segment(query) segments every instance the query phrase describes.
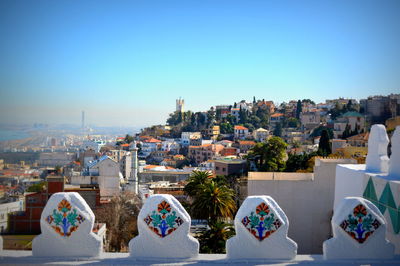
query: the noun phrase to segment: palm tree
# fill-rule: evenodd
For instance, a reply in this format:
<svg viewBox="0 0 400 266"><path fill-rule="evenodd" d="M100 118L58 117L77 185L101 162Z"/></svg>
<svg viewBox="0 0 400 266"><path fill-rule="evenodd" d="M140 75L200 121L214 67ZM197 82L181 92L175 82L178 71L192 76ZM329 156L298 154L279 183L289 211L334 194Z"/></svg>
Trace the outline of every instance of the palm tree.
<svg viewBox="0 0 400 266"><path fill-rule="evenodd" d="M222 218L232 218L234 213L236 210L236 205L234 199L234 191L230 189L225 185L218 184L213 180L209 180L204 183L198 186L198 192L194 199L192 206L192 211L198 216L207 219L210 223L215 222Z"/></svg>
<svg viewBox="0 0 400 266"><path fill-rule="evenodd" d="M200 248L200 253L225 253L225 246L226 240L233 236L235 234L235 230L233 226L229 224L222 222L216 222L210 224L210 229L204 232L199 236Z"/></svg>
<svg viewBox="0 0 400 266"><path fill-rule="evenodd" d="M211 173L208 171L193 171L192 175L190 176L188 180L188 184L185 186L184 190L186 194L193 198L199 191L199 186L203 184L208 180L209 180L213 177Z"/></svg>

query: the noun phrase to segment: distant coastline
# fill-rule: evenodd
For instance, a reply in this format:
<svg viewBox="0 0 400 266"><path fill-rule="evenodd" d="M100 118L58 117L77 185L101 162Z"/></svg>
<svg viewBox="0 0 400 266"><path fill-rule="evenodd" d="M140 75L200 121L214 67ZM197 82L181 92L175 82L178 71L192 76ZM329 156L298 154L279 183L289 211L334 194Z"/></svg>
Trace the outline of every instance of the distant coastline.
<svg viewBox="0 0 400 266"><path fill-rule="evenodd" d="M24 139L30 137L30 135L28 132L21 130L12 130L0 129L0 141L4 141L17 140Z"/></svg>

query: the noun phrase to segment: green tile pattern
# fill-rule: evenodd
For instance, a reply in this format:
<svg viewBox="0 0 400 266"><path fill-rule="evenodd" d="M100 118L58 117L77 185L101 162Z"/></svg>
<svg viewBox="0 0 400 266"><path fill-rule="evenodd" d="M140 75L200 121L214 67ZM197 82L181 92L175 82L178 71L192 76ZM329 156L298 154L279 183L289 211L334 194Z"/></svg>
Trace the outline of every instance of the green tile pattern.
<svg viewBox="0 0 400 266"><path fill-rule="evenodd" d="M389 182L387 182L383 191L378 200L376 192L375 185L371 177L370 177L363 193L363 197L371 202L378 207L383 215L387 209L388 210L391 221L394 233L399 235L400 231L400 205L398 208L396 205L391 188Z"/></svg>

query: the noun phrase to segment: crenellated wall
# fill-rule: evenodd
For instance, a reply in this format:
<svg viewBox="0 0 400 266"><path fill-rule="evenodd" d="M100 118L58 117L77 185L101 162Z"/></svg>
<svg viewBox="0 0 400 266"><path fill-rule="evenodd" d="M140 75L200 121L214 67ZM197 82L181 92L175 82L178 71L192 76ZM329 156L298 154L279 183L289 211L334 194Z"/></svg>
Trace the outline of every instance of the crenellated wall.
<svg viewBox="0 0 400 266"><path fill-rule="evenodd" d="M150 197L143 206L138 217L139 235L129 242L130 256L125 258L122 262L102 252L102 241L92 233L95 216L83 198L76 193L69 193L56 193L49 200L42 214L41 221L42 234L36 237L33 242L33 253L34 258L63 257L63 263L77 259L80 261L91 260L90 258L106 259L105 264L141 264L156 260L163 262L201 261L202 256L199 257L199 242L189 234L189 230L191 222L191 218L179 202L171 195L155 195ZM271 196L251 196L244 201L235 218L235 225L236 235L227 241L227 255L221 255L212 259L225 263L244 261L305 261L297 255L298 244L287 236L290 225L289 219L276 201ZM385 237L387 222L379 210L371 201L358 197L343 199L332 220L333 238L324 242L324 260L329 264L338 259L352 260L392 260L394 253L394 245L388 242ZM10 262L8 258L2 258L2 262ZM316 256L310 260L318 261ZM39 262L33 259L30 263ZM1 251L0 256L5 253Z"/></svg>

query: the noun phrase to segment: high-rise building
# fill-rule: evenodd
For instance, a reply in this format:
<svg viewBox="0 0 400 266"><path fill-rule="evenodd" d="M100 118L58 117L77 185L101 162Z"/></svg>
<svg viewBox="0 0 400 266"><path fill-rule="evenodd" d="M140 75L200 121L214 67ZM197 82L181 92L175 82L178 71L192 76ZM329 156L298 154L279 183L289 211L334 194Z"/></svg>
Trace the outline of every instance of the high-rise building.
<svg viewBox="0 0 400 266"><path fill-rule="evenodd" d="M378 123L383 123L389 118L397 116L400 108L400 95L396 94L392 94L388 96L375 96L369 97L365 99L360 100L360 104L363 110L363 112L369 119L373 124Z"/></svg>

